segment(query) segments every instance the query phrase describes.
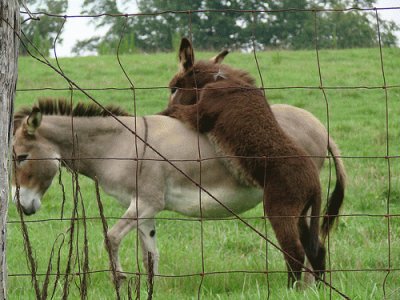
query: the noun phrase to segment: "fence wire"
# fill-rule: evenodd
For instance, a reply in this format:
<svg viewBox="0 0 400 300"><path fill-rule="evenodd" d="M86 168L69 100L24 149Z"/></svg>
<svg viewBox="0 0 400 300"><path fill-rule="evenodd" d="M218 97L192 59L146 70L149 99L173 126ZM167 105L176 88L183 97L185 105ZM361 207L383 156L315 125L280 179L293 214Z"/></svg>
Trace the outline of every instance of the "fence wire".
<svg viewBox="0 0 400 300"><path fill-rule="evenodd" d="M342 213L338 215L341 220L352 218L385 218L387 225L387 265L373 268L333 268L331 255L332 251L331 243L335 240L334 236L327 236L327 258L326 277L321 279L321 284L329 290L329 299L337 295L346 299L350 298L347 294L331 276L335 273L360 272L386 272L382 287L384 297L389 298L393 296L387 289L387 281L390 273L400 271L400 267L392 264L392 241L393 231L391 219L400 217L400 214L391 212L392 174L392 161L400 157L390 151L389 101L388 90L400 88L400 84L387 85L380 27L379 10L400 10L400 7L374 8L351 8L340 9L293 9L271 10L237 10L231 9L217 10L163 11L152 13L80 15L60 15L41 12L21 13L27 17L24 22L30 20L35 21L41 16L64 19L53 44L55 65L23 34L19 38L30 56L53 71L55 76L59 76L64 79L68 86L64 88L45 87L35 88L18 87L17 93L31 93L45 91L68 91L70 104L73 106L76 91L80 92L106 112L134 136L133 147L137 158L89 157L79 156L79 144L74 129L74 117L71 115L73 150L72 157L63 159L71 161L73 166L70 170L73 204L70 218L65 216L64 205L66 201L66 191L61 174L61 166L58 180L62 195L62 209L60 217L29 220L24 218L20 205L17 205L20 220L8 220L9 225L20 225L23 236L26 258L30 273L22 273L17 270L10 270L8 277L30 277L34 288L36 299L53 299L57 289L62 286L62 298L67 300L72 283L76 285L83 300L88 298L88 283L92 274L107 273L112 275L116 298L121 299L121 287L116 279L118 274L115 266L112 262L111 246L107 233L109 220L123 220L124 217L106 215L104 211L98 181L95 181L95 190L98 207L98 216L87 216L81 190L79 177L74 166L85 160L117 160L132 161L136 166L136 208L138 208L139 188L139 164L146 159L139 158L138 142L140 142L160 156L153 161L165 161L198 187L200 208L202 205L202 196L209 196L230 212L233 217L227 218L204 218L200 209L201 214L200 218L156 217L151 219L175 222L200 222L200 243L201 271L183 274L154 274L145 272L137 254L135 260L136 271L124 271L129 277L127 288L129 299L151 298L157 294L156 278L188 278L199 279L198 289L193 295L200 299L205 285L204 279L211 276L236 274L261 274L266 276L268 297L279 296L271 294L270 274L288 274L287 270L272 270L269 266L270 248L274 248L283 254L285 253L267 234L267 220L278 216L243 217L237 214L215 197L202 186L202 162L215 159L230 158L229 156L208 158L202 157L198 135L198 146L199 182L192 178L179 168L177 163L186 160L168 160L159 150L147 142L146 138L137 134L137 91L146 90L169 89L169 86L153 86L145 87L135 86L134 81L125 68L120 58L120 45L125 36L126 22L123 27L116 52L117 61L126 81L126 87L107 86L92 88L87 88L70 78L60 65L56 49L56 45L66 21L76 18L100 18L105 16L125 19L143 16L157 16L165 14L188 15L189 38L193 38L192 23L192 14L211 12L216 14L229 12L242 13L250 13L255 23L257 19L253 16L263 13L306 12L314 15L314 33L315 67L318 72L319 86L266 86L259 66L255 32L251 36L253 54L262 89L266 93L272 90L320 90L325 104L325 113L327 122L328 142L331 130L331 116L330 103L327 90L383 90L385 95L385 135L386 151L384 155L364 156L339 156L344 159L379 159L387 161L387 193L385 214L365 213ZM324 75L321 66L318 38L318 14L324 12L347 12L351 11L375 12L379 48L382 85L329 86L324 84ZM265 269L260 271L235 269L224 271L208 271L205 265L206 258L204 223L217 222L240 222L265 241ZM69 222L69 227L66 233L60 233L54 242L50 254L46 272L38 272L37 254L29 238L29 226L38 223L43 223ZM96 99L90 92L130 91L135 124L132 130ZM110 269L90 270L89 247L87 222L101 222L106 248L110 262ZM327 155L329 169L326 195L329 197L332 178L332 156ZM147 219L133 218L136 223L136 253L139 253L139 221ZM61 262L61 251L67 246L68 258L65 266ZM258 228L250 223L256 220L263 220L263 230ZM146 295L141 294L141 281L148 285ZM313 272L308 267L304 265L304 272ZM153 264L151 255L149 255L148 266ZM38 277L46 277L42 285ZM55 260L56 268L52 268ZM31 52L32 47L36 53ZM285 216L289 218L297 216Z"/></svg>

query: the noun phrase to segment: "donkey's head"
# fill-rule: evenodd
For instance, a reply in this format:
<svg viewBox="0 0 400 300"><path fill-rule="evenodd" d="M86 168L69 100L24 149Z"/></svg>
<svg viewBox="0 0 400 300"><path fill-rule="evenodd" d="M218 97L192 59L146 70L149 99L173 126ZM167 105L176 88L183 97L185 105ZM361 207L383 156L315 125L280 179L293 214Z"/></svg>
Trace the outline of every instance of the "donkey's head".
<svg viewBox="0 0 400 300"><path fill-rule="evenodd" d="M247 72L230 68L229 66L221 64L228 52L230 51L224 50L212 58L208 61L203 61L203 60L196 62L192 45L188 39L183 38L181 42L178 55L179 55L179 71L170 82L169 85L171 92L169 104L180 104L187 105L196 104L198 97L196 94L196 89L202 89L208 84L219 80L223 80L227 78L234 78L239 79L248 84L254 85L254 81Z"/></svg>
<svg viewBox="0 0 400 300"><path fill-rule="evenodd" d="M41 198L50 185L59 168L59 161L56 149L43 137L38 132L42 119L42 114L39 108L34 107L28 116L15 116L14 121L13 152L14 164L12 180L13 202L19 201L24 214L29 215L33 214L41 207Z"/></svg>

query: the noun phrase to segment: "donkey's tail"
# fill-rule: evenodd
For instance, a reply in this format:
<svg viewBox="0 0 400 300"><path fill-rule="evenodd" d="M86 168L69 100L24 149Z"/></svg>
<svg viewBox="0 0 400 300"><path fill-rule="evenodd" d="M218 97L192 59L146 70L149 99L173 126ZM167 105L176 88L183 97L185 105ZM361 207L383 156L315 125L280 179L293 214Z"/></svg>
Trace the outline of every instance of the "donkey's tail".
<svg viewBox="0 0 400 300"><path fill-rule="evenodd" d="M341 207L343 202L345 190L346 180L346 174L344 165L342 160L340 157L340 152L338 147L332 138L329 137L328 151L332 156L335 164L336 176L336 184L334 189L331 195L328 200L325 210L325 215L323 219L322 228L322 235L324 239L327 235L332 228L336 221Z"/></svg>

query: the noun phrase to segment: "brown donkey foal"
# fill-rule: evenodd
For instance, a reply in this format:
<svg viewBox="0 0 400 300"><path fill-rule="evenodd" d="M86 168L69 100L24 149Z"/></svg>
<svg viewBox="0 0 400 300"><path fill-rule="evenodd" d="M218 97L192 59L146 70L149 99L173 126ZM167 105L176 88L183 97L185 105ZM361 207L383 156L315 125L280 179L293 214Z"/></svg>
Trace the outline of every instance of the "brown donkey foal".
<svg viewBox="0 0 400 300"><path fill-rule="evenodd" d="M278 124L261 90L254 87L254 81L247 72L233 69L225 65L216 64L221 57L217 56L213 61L199 61L195 63L193 49L189 40L182 39L179 55L181 69L170 82L171 94L170 105L162 114L177 118L198 132L206 134L216 149L216 153L230 158L223 159L227 167L243 185L260 186L264 191L264 210L271 223L284 255L288 269L288 285L293 286L294 282L300 279L306 255L319 279L325 269L325 249L319 238L319 219L321 204L321 190L317 168L308 155L286 135ZM310 225L307 224L306 217L308 209L311 208L311 216Z"/></svg>

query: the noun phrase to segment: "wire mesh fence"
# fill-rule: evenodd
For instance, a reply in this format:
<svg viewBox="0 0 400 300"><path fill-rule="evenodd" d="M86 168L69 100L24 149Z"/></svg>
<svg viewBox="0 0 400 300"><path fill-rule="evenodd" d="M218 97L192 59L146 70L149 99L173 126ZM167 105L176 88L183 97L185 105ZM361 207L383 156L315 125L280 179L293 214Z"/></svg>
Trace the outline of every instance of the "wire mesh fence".
<svg viewBox="0 0 400 300"><path fill-rule="evenodd" d="M9 266L10 290L21 280L31 285L30 294L39 299L78 297L84 299L93 297L93 290L113 290L104 297L129 298L157 298L160 289L165 297L173 284L175 291L182 289L187 293L179 296L201 298L228 297L232 291L241 297L277 298L281 296L275 285L286 287L285 277L288 273L282 259L285 253L276 240L267 220L278 216L267 216L259 210L242 215L232 210L202 185L202 175L207 162L229 158L225 156L203 157L199 140L196 159L171 159L149 141L147 129L142 131L143 102L138 98L147 92L164 98L166 107L169 85L139 86L134 78L141 75L131 72L118 49L125 36L123 28L114 60L125 84L114 86L94 84L86 88L76 78L81 69L73 70L57 56L57 36L53 46L54 60L42 55L31 41L20 38L22 43L32 58L63 81L63 86L47 85L31 88L18 84L17 95L36 97L37 93L62 93L71 108L82 98L100 108L118 126L130 133L133 157L93 156L81 152L84 141L78 139L74 125L78 116L70 113L70 138L72 149L71 156L28 158L29 161L57 162L58 180L43 206L49 205L52 197L59 199L50 216L44 219L39 213L34 219L26 217L17 201L17 214L11 213L8 223L11 234L19 235L17 228L22 232L22 238L11 237L9 253L16 250L17 256ZM398 152L396 141L399 134L396 120L400 85L391 67L388 81L387 63L381 41L379 11L384 10L400 10L399 6L387 8L362 8L289 10L224 10L168 11L145 14L54 15L45 12L23 13L30 20L42 15L64 19L64 23L79 18L100 18L105 16L125 19L166 14L188 16L189 37L193 37L191 15L205 12L220 13L231 12L250 15L304 12L314 16L314 52L305 54L317 79L315 85L292 84L275 86L267 84L265 73L255 41L255 32L249 37L252 47L251 57L254 66L251 73L257 77L261 88L270 100L269 93L292 95L308 96L313 93L317 94L319 115L325 122L329 140L333 128L343 126L337 122L336 113L340 113L340 106L352 106L339 98L355 93L357 98L373 92L376 103L363 103L364 107L352 107L349 116L369 107L380 123L379 139L357 141L357 134L346 124L339 144L345 139L354 139L356 144L352 149L341 149L345 153L338 157L346 163L349 174L344 208L339 215L339 233L329 233L326 240L326 271L318 286L311 287L315 297L338 298L352 298L365 289L369 295L390 299L398 297L399 245L398 232L400 214L398 192ZM188 218L173 214L148 217L125 215L121 217L109 198L99 190L102 181L93 176L94 186L77 173L81 165L97 161L121 162L134 167L132 205L139 206L139 195L147 186L141 186L141 167L144 162L163 162L196 187L201 214L197 217ZM374 61L361 61L380 73L373 84L362 80L362 74L351 75L351 60L343 76L355 76L356 80L347 80L352 84L330 85L325 82L336 82L324 71L324 64L336 54L341 58L340 53L321 51L318 44L318 13L343 13L354 10L374 12L378 42ZM136 233L127 246L121 248L126 282L121 284L118 264L112 261L115 250L108 231L110 222L132 224ZM161 249L160 272L153 274L154 253L140 255L140 243L147 243L138 225L153 220L158 221L157 232ZM108 92L122 92L134 121L128 122L104 104L114 101L103 101ZM204 217L201 209L204 197L209 197L226 209L231 217ZM334 156L327 155L328 166L321 177L327 201L334 185ZM357 186L358 193L363 185L371 185L371 191L361 195L371 197L359 200L350 188ZM199 174L195 177L186 173L183 164L196 162ZM358 130L368 130L371 115L359 120ZM360 254L360 260L352 261L358 254L345 252L361 251L357 245L370 254ZM144 151L156 152L157 158L145 158ZM377 152L367 150L380 142L381 146ZM374 210L371 201L379 201L379 211ZM304 264L303 275L313 271ZM161 238L161 234L168 236L170 232L178 237ZM348 282L353 280L360 288L354 288ZM368 277L372 273L379 273L381 277ZM18 267L25 259L27 268ZM181 250L176 256L167 253ZM18 200L20 192L18 187L15 194ZM168 77L175 73L168 68ZM68 168L67 175L61 166ZM15 156L15 168L19 162ZM231 286L240 283L240 288ZM244 253L237 258L237 252Z"/></svg>

